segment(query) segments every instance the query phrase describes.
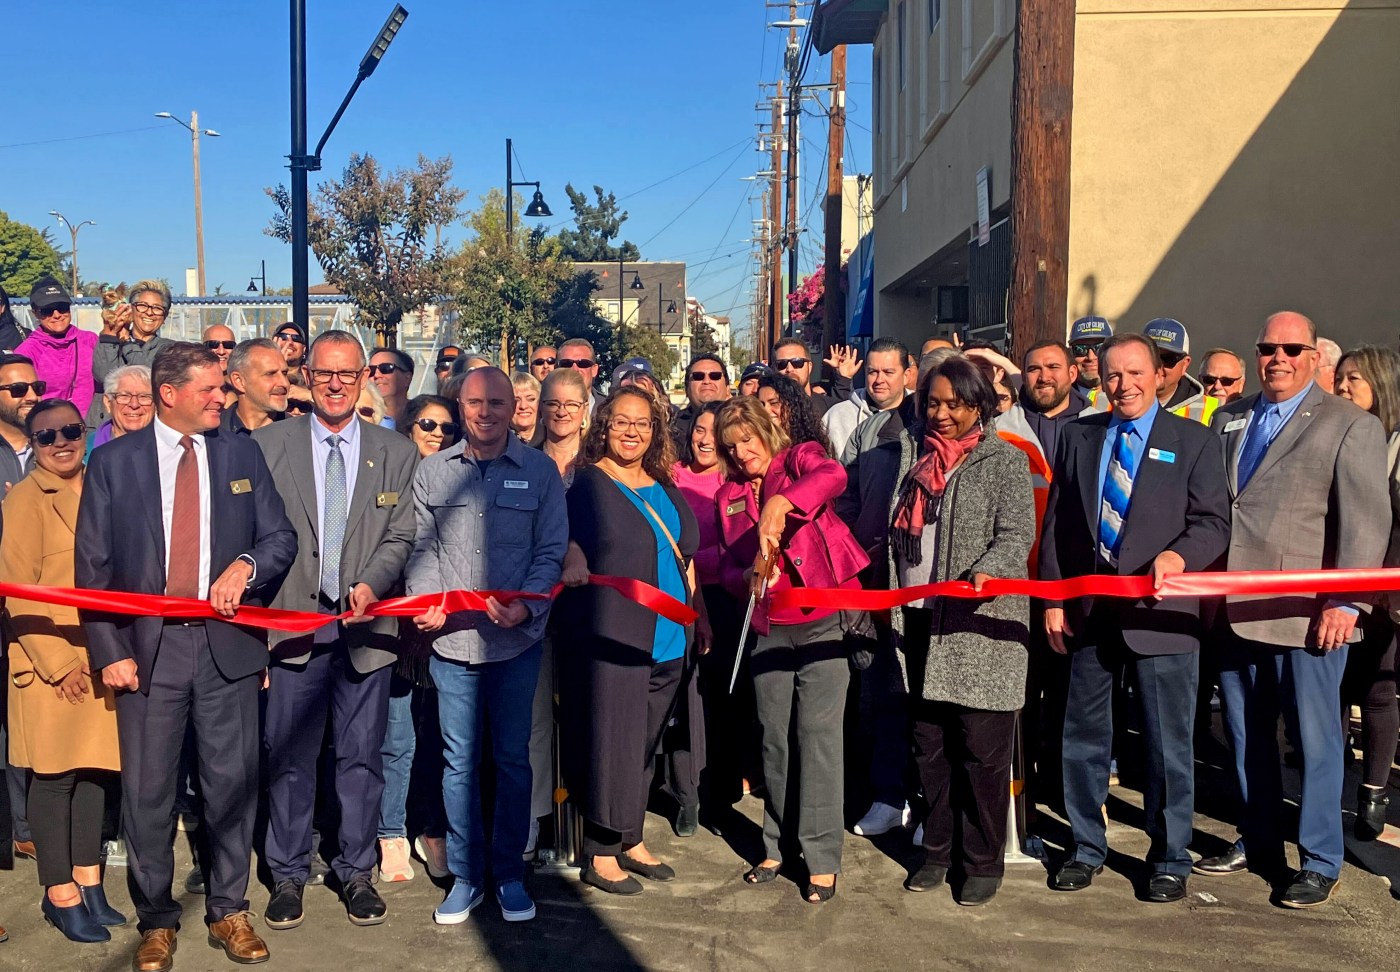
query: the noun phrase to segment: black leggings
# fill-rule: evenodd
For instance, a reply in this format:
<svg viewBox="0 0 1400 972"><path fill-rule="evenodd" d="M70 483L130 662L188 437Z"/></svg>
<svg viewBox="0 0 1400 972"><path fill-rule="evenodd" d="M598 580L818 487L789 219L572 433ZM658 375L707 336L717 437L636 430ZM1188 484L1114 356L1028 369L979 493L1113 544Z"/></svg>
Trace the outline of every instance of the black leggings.
<svg viewBox="0 0 1400 972"><path fill-rule="evenodd" d="M1387 785L1397 749L1397 735L1400 731L1400 708L1397 704L1397 685L1396 668L1397 646L1394 628L1385 609L1377 607L1370 616L1362 618L1363 640L1350 647L1342 688L1342 721L1344 736L1350 727L1350 706L1359 703L1362 713L1363 783L1382 788Z"/></svg>
<svg viewBox="0 0 1400 972"><path fill-rule="evenodd" d="M105 771L77 770L57 775L35 774L28 793L28 813L38 864L38 875L41 886L50 887L72 883L74 867L97 866L100 862L104 800L103 778Z"/></svg>

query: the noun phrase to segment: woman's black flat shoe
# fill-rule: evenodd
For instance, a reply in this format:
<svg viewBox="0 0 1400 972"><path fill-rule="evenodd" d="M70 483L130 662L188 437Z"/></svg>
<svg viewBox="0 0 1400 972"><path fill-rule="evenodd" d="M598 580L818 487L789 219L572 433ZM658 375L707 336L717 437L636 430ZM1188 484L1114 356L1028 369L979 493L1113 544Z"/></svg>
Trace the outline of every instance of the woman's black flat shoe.
<svg viewBox="0 0 1400 972"><path fill-rule="evenodd" d="M620 881L613 881L602 877L591 867L584 867L579 874L582 882L607 893L625 896L630 896L643 893L643 885L634 878L629 876Z"/></svg>
<svg viewBox="0 0 1400 972"><path fill-rule="evenodd" d="M810 903L824 903L834 897L836 890L836 885L834 880L832 885L828 887L808 882L804 890L804 900Z"/></svg>
<svg viewBox="0 0 1400 972"><path fill-rule="evenodd" d="M674 879L676 875L674 869L665 863L649 864L636 860L623 853L616 858L621 869L653 881L662 882L668 882Z"/></svg>
<svg viewBox="0 0 1400 972"><path fill-rule="evenodd" d="M770 882L778 876L781 865L773 866L764 866L760 864L753 867L744 873L743 880L750 885L757 885Z"/></svg>

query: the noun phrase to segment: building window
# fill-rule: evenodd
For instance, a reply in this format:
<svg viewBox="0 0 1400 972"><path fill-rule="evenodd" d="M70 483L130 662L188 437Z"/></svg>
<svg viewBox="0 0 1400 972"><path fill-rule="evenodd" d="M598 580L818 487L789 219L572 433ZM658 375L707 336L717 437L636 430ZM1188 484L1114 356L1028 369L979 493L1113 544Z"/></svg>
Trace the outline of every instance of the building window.
<svg viewBox="0 0 1400 972"><path fill-rule="evenodd" d="M928 0L928 22L930 34L937 27L941 19L941 0Z"/></svg>
<svg viewBox="0 0 1400 972"><path fill-rule="evenodd" d="M903 91L905 87L906 77L905 62L906 40L906 6L905 2L899 2L897 16L898 20L897 35L897 80L898 90Z"/></svg>

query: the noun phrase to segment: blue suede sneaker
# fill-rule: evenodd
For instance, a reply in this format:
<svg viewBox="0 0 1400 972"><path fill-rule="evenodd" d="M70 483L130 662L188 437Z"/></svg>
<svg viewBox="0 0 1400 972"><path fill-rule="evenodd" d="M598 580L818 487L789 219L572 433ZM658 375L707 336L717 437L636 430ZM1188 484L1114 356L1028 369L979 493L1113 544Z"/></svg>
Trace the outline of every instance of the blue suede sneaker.
<svg viewBox="0 0 1400 972"><path fill-rule="evenodd" d="M497 889L497 897L504 920L508 922L521 922L533 919L537 913L535 904L519 881L511 881L499 885Z"/></svg>
<svg viewBox="0 0 1400 972"><path fill-rule="evenodd" d="M433 916L436 924L457 924L466 920L472 910L484 900L484 891L459 878L454 883L444 900L436 909Z"/></svg>

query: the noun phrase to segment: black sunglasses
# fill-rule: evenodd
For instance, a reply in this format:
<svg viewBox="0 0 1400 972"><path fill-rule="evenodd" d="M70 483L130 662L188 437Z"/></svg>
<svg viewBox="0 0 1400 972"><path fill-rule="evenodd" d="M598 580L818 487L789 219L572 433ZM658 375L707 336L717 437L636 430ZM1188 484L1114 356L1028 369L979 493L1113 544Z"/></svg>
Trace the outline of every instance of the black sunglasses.
<svg viewBox="0 0 1400 972"><path fill-rule="evenodd" d="M238 342L227 340L207 340L203 342L204 347L212 351L221 349L230 351L236 348Z"/></svg>
<svg viewBox="0 0 1400 972"><path fill-rule="evenodd" d="M436 362L434 371L445 371L450 369L458 356L451 356L453 357L439 358Z"/></svg>
<svg viewBox="0 0 1400 972"><path fill-rule="evenodd" d="M1301 343L1281 343L1261 342L1256 345L1258 356L1272 358L1280 348L1287 357L1297 357L1305 350L1316 350L1315 346Z"/></svg>
<svg viewBox="0 0 1400 972"><path fill-rule="evenodd" d="M310 413L313 409L313 402L302 399L288 399L287 411L301 414Z"/></svg>
<svg viewBox="0 0 1400 972"><path fill-rule="evenodd" d="M1233 387L1241 379L1238 377L1215 376L1206 374L1200 374L1200 380L1204 386L1209 386L1217 383L1227 389Z"/></svg>
<svg viewBox="0 0 1400 972"><path fill-rule="evenodd" d="M797 358L779 359L774 362L774 370L781 371L791 369L799 369L810 364L810 358Z"/></svg>
<svg viewBox="0 0 1400 972"><path fill-rule="evenodd" d="M298 343L304 343L300 333L295 331L285 331L276 333L274 339L286 341L294 341Z"/></svg>
<svg viewBox="0 0 1400 972"><path fill-rule="evenodd" d="M580 359L576 360L568 359L562 359L557 362L557 367L562 368L568 368L589 369L595 367L596 363L593 359Z"/></svg>
<svg viewBox="0 0 1400 972"><path fill-rule="evenodd" d="M36 395L41 396L45 393L48 383L44 380L37 380L32 382L17 382L5 385L0 385L0 391L4 391L14 398L23 398L31 387Z"/></svg>
<svg viewBox="0 0 1400 972"><path fill-rule="evenodd" d="M1076 343L1071 345L1071 350L1074 357L1085 357L1092 353L1097 357L1099 344Z"/></svg>
<svg viewBox="0 0 1400 972"><path fill-rule="evenodd" d="M539 357L531 360L531 365L536 367L549 366L555 366L558 360L554 357ZM572 366L571 364L565 366Z"/></svg>
<svg viewBox="0 0 1400 972"><path fill-rule="evenodd" d="M1187 355L1171 351L1159 350L1159 356L1165 367L1170 368L1177 366Z"/></svg>
<svg viewBox="0 0 1400 972"><path fill-rule="evenodd" d="M400 371L407 372L408 370L401 365L390 362L376 364L369 364L368 369L370 374L390 375Z"/></svg>
<svg viewBox="0 0 1400 972"><path fill-rule="evenodd" d="M440 422L431 419L421 418L413 423L424 432L432 432L440 428L444 436L453 438L457 437L460 430L460 425L453 422Z"/></svg>
<svg viewBox="0 0 1400 972"><path fill-rule="evenodd" d="M706 372L700 371L690 372L689 379L696 382L704 380L717 381L721 380L724 376L723 371L712 371Z"/></svg>
<svg viewBox="0 0 1400 972"><path fill-rule="evenodd" d="M51 305L37 310L37 315L41 318L45 318L57 314L66 314L70 312L71 308L70 304L63 303Z"/></svg>
<svg viewBox="0 0 1400 972"><path fill-rule="evenodd" d="M31 437L38 446L47 447L54 445L60 433L67 442L73 442L83 439L87 431L87 427L81 423L71 423L56 429L45 429L34 432Z"/></svg>

